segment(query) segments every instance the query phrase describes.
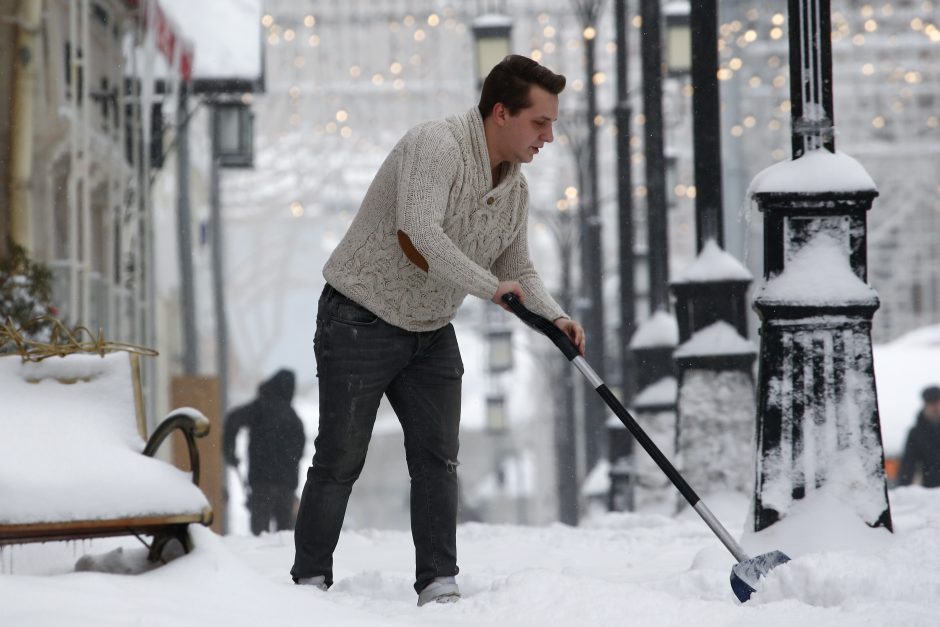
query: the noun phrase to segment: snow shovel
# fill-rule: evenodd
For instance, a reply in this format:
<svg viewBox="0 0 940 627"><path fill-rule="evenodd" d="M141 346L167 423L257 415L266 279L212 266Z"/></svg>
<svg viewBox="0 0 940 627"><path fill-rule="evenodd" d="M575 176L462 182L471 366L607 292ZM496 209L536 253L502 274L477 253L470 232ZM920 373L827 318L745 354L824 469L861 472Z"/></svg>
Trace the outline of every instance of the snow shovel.
<svg viewBox="0 0 940 627"><path fill-rule="evenodd" d="M730 579L733 592L742 603L747 601L756 589L759 579L774 568L791 560L783 552L775 550L750 558L722 525L675 468L580 354L577 348L561 330L548 320L528 310L513 293L503 295L503 300L515 315L528 325L547 336L575 366L657 464L687 501L738 562L732 569Z"/></svg>

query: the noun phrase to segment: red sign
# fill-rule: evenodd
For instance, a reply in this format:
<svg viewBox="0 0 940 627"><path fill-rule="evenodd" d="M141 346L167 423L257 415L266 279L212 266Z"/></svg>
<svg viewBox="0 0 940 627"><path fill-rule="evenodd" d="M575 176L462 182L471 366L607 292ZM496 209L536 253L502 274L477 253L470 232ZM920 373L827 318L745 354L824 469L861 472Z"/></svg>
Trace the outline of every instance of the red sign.
<svg viewBox="0 0 940 627"><path fill-rule="evenodd" d="M179 55L179 70L182 77L186 82L191 81L194 58L194 52L191 44L180 36L174 29L173 23L169 19L157 0L151 0L152 6L152 23L147 23L147 27L153 28L158 49L164 56L172 67L176 60L177 46L180 46ZM145 21L150 13L145 12Z"/></svg>

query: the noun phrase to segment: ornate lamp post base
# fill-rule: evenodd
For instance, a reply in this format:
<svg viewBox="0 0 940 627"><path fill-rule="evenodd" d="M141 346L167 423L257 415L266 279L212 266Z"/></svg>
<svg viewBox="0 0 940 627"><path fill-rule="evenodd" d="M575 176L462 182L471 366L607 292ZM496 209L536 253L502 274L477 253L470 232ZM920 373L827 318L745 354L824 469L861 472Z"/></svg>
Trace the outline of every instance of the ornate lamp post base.
<svg viewBox="0 0 940 627"><path fill-rule="evenodd" d="M818 491L837 499L870 525L892 528L884 471L884 460L872 360L871 319L880 302L866 282L866 214L878 192L871 190L841 192L759 192L753 194L765 218L765 283L753 304L762 321L758 392L757 459L753 529L760 531L787 515L793 503ZM830 165L845 157L820 150L817 157ZM801 159L774 167L793 168Z"/></svg>

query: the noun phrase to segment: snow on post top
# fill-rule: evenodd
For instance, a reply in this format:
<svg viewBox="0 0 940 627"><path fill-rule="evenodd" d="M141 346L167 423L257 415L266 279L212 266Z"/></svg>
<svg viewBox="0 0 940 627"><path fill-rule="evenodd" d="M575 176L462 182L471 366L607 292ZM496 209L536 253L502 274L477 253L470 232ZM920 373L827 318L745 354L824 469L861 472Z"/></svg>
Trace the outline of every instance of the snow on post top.
<svg viewBox="0 0 940 627"><path fill-rule="evenodd" d="M761 289L757 299L763 302L777 302L794 305L811 305L815 306L857 304L875 304L878 300L876 291L855 275L851 268L847 254L842 243L832 236L820 232L810 240L788 260L782 273L769 279Z"/></svg>
<svg viewBox="0 0 940 627"><path fill-rule="evenodd" d="M699 254L690 266L674 280L674 283L691 283L729 281L751 281L754 277L739 260L729 253L722 249L714 239L709 239Z"/></svg>
<svg viewBox="0 0 940 627"><path fill-rule="evenodd" d="M644 388L634 399L633 404L636 407L648 407L675 404L678 396L678 384L676 378L671 376L667 376Z"/></svg>
<svg viewBox="0 0 940 627"><path fill-rule="evenodd" d="M662 12L663 16L689 16L691 11L691 7L690 3L684 0L675 0L664 5Z"/></svg>
<svg viewBox="0 0 940 627"><path fill-rule="evenodd" d="M484 14L474 19L471 25L475 28L511 27L513 22L509 16L497 14Z"/></svg>
<svg viewBox="0 0 940 627"><path fill-rule="evenodd" d="M800 158L775 164L758 173L751 182L747 192L748 197L758 193L783 193L787 192L806 193L876 191L876 185L862 165L850 156L840 152L832 153L824 149L808 151Z"/></svg>
<svg viewBox="0 0 940 627"><path fill-rule="evenodd" d="M658 311L641 324L632 337L630 344L631 350L664 346L676 346L678 342L678 325L675 317L663 311Z"/></svg>
<svg viewBox="0 0 940 627"><path fill-rule="evenodd" d="M605 458L601 458L594 467L585 479L581 489L581 495L588 497L609 494L610 486L610 477L611 463Z"/></svg>
<svg viewBox="0 0 940 627"><path fill-rule="evenodd" d="M756 349L752 342L742 337L732 325L724 321L718 321L695 333L689 340L681 345L674 353L674 357L678 358L683 357L751 354L756 353Z"/></svg>

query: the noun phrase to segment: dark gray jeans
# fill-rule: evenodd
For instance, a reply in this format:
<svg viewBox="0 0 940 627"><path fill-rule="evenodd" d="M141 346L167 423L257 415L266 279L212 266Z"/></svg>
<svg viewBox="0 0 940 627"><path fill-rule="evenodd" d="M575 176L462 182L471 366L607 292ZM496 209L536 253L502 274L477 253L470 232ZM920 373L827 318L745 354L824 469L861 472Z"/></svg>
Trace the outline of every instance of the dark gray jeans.
<svg viewBox="0 0 940 627"><path fill-rule="evenodd" d="M381 397L387 396L403 427L407 465L411 479L410 505L412 534L416 552L416 592L421 590L436 577L456 575L456 531L458 503L457 454L463 365L452 324L432 332L410 332L389 324L327 285L320 297L314 346L319 382L320 420L313 461L308 471L295 530L295 560L291 573L294 580L323 575L331 585L333 559L351 490L362 469Z"/></svg>

